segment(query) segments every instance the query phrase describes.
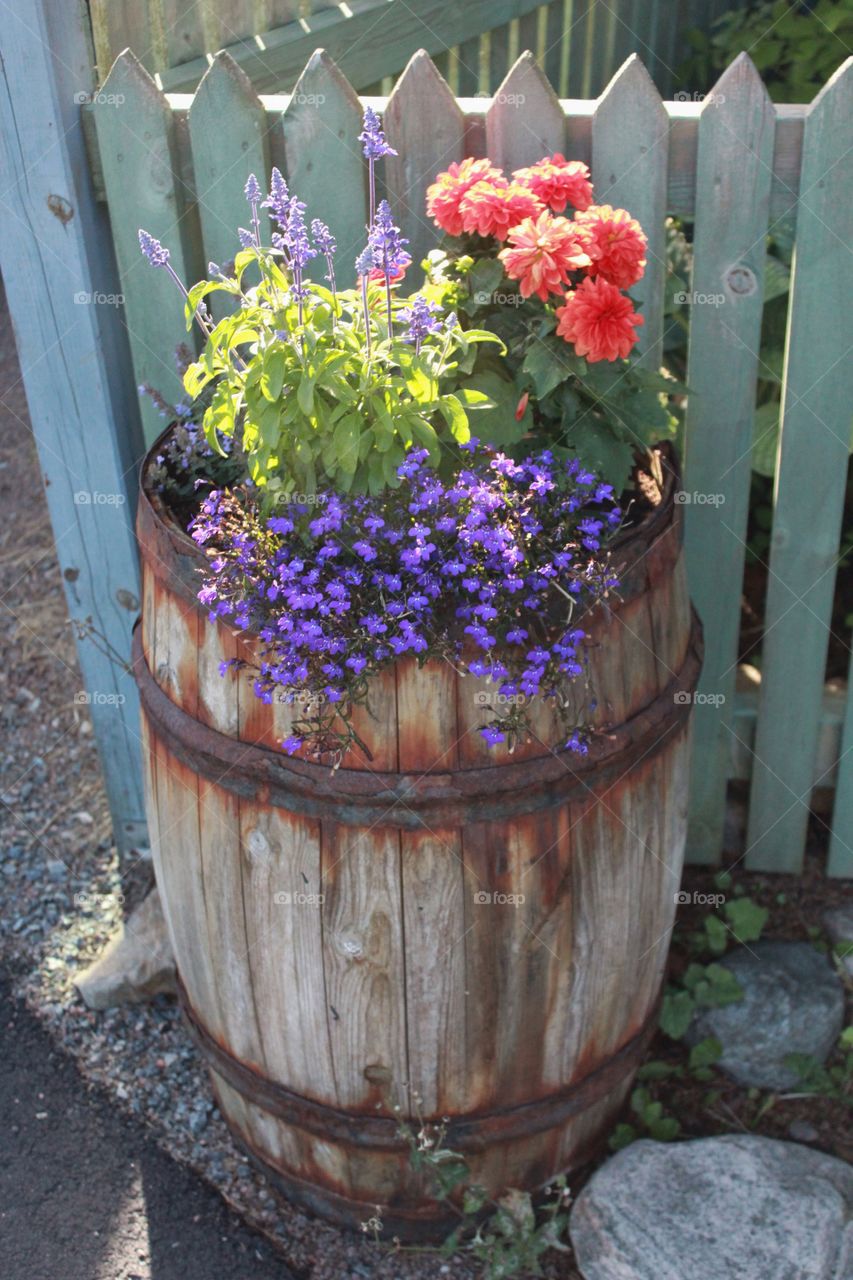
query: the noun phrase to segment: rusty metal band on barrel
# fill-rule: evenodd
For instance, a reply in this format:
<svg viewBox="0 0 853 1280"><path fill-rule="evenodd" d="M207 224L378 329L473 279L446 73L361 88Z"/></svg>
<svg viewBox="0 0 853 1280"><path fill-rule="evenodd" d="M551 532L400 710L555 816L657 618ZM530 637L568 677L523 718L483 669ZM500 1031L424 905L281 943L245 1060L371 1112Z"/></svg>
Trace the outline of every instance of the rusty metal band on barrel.
<svg viewBox="0 0 853 1280"><path fill-rule="evenodd" d="M660 752L682 728L691 710L691 694L701 667L702 649L701 626L694 612L689 643L681 669L653 701L621 725L593 736L587 757L578 758L567 753L549 753L535 759L454 771L411 773L340 769L291 758L272 748L235 739L197 721L164 693L150 672L142 651L139 625L134 632L133 665L142 705L150 726L168 751L189 769L238 796L296 813L346 825L379 825L410 829L429 829L440 823L451 825L521 816L560 805L622 777L631 766Z"/></svg>
<svg viewBox="0 0 853 1280"><path fill-rule="evenodd" d="M177 981L179 998L192 1035L211 1068L247 1100L284 1121L323 1138L365 1148L398 1151L406 1149L406 1140L400 1137L398 1118L357 1111L347 1111L310 1099L263 1075L254 1067L237 1058L211 1034L191 1004L180 976ZM447 1125L448 1146L465 1151L478 1151L495 1142L503 1142L549 1130L608 1096L639 1067L658 1022L659 999L637 1033L599 1066L576 1083L533 1100L488 1112L451 1117Z"/></svg>

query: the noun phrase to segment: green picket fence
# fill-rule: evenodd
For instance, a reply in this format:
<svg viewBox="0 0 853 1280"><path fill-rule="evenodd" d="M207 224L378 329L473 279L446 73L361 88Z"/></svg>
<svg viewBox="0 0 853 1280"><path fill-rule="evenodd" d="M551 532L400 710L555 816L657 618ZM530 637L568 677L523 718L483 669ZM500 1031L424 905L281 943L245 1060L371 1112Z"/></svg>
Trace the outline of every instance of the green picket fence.
<svg viewBox="0 0 853 1280"><path fill-rule="evenodd" d="M853 60L848 60L810 106L774 106L746 54L734 61L705 102L664 102L640 59L631 56L597 100L559 99L530 54L521 55L493 98L456 98L425 52L414 56L387 99L374 99L398 156L384 164L385 189L417 258L438 236L424 216L424 190L437 172L468 153L514 168L557 150L590 163L598 199L630 208L649 234L649 268L636 293L644 309L643 360L656 366L665 338L666 212L695 219L684 484L691 591L706 628L706 663L697 699L688 861L713 865L721 854L727 779L751 778L747 868L794 872L801 867L813 787L836 788L829 871L853 876L853 713L824 715L824 676L846 477L853 376L843 318L853 289L853 138ZM131 53L120 55L86 115L90 173L81 175L78 155L48 154L50 191L74 190L80 217L63 220L49 214L25 181L12 187L12 217L0 210L0 251L18 334L34 425L45 465L61 563L75 566L72 612L94 611L113 647L126 650L130 617L111 603L127 593L131 507L94 522L72 506L72 492L101 469L98 484L128 490L136 420L126 406L129 378L101 356L122 320L108 311L82 326L60 291L46 302L32 281L54 275L61 260L75 281L103 278L122 294L134 383L151 382L171 398L180 395L172 349L183 327L182 307L164 273L151 270L138 252L136 230L142 225L171 248L175 269L188 280L233 255L235 227L245 222L244 181L277 163L312 213L328 218L346 263L362 245L366 212L364 176L358 141L363 103L327 53L312 55L291 94L260 96L228 53L216 57L194 95L165 95ZM735 696L737 637L744 562L766 235L778 219L797 215L761 688L756 699ZM42 83L58 130L73 138L66 92L72 57L53 63L20 32L17 53L32 55L22 76ZM11 172L26 172L33 98L12 94L4 101L1 134ZM95 731L113 735L104 753L108 779L138 750L132 698L126 684L123 755L116 746L116 716ZM124 772L124 794L112 776L113 805L139 806ZM110 679L84 644L87 682ZM149 441L163 424L147 407L142 422ZM108 210L118 276L112 276L112 248L104 232ZM43 15L48 0L21 0ZM73 478L54 465L60 453Z"/></svg>
<svg viewBox="0 0 853 1280"><path fill-rule="evenodd" d="M327 0L172 0L88 0L97 63L102 80L118 55L128 45L164 91L194 92L217 51L225 48L248 75L259 92L291 90L314 48L324 47L360 93L375 94L390 91L390 79L400 74L414 51L425 47L457 96L492 95L523 50L531 49L560 97L597 95L631 51L640 53L661 93L671 96L677 85L677 67L686 54L685 34L694 27L706 31L723 12L747 6L747 0L516 0L353 0L345 6Z"/></svg>

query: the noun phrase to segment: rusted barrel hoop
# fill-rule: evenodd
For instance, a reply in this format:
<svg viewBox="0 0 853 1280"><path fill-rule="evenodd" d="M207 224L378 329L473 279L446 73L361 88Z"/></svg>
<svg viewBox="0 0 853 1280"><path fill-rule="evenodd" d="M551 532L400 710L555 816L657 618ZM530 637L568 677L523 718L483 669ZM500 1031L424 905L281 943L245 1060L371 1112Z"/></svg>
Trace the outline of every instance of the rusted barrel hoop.
<svg viewBox="0 0 853 1280"><path fill-rule="evenodd" d="M140 627L136 626L133 639L133 667L141 701L149 723L171 754L194 772L241 797L252 798L292 812L350 825L385 825L408 829L429 829L436 825L508 818L528 814L563 804L624 775L633 765L658 753L682 727L688 717L702 659L702 628L694 611L690 639L683 666L661 693L640 712L616 728L594 735L585 758L552 753L536 759L458 771L405 774L360 769L332 770L329 766L293 759L272 748L231 738L200 722L170 700L150 673L142 650Z"/></svg>
<svg viewBox="0 0 853 1280"><path fill-rule="evenodd" d="M680 473L674 452L665 444L660 447L664 481L662 501L637 524L618 533L610 544L613 569L620 582L618 596L625 603L646 589L647 576L665 574L678 557L683 539L682 508L673 500L680 485ZM203 551L180 527L161 496L148 482L148 472L152 461L169 432L169 427L151 449L142 470L137 517L137 537L152 573L172 593L189 603L207 617L208 610L196 598L204 575L209 572L209 563ZM591 625L592 613L585 621Z"/></svg>
<svg viewBox="0 0 853 1280"><path fill-rule="evenodd" d="M211 1067L246 1100L297 1127L327 1140L339 1140L353 1146L400 1152L408 1147L399 1134L396 1117L338 1109L297 1094L234 1056L207 1030L191 1003L180 977L176 981L180 1002L194 1040ZM574 1084L535 1099L493 1111L467 1114L464 1118L451 1117L447 1123L447 1146L463 1151L479 1151L496 1142L509 1141L559 1127L564 1120L588 1108L612 1092L639 1066L658 1023L659 998L638 1032L600 1066Z"/></svg>

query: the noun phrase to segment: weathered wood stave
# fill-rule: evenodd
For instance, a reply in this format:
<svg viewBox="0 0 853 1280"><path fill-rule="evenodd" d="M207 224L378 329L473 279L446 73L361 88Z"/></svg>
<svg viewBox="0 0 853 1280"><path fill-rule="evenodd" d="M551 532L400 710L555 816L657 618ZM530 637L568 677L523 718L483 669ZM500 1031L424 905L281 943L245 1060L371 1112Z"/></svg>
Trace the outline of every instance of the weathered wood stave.
<svg viewBox="0 0 853 1280"><path fill-rule="evenodd" d="M437 664L402 664L383 679L375 720L364 714L359 728L375 760L349 759L338 773L276 752L291 712L255 698L248 678L218 675L221 659L251 655L251 639L209 622L194 597L203 558L152 494L142 494L139 519L144 585L136 664L147 740L149 801L156 869L191 1024L208 1058L220 1107L236 1137L288 1195L323 1215L355 1227L381 1205L388 1229L408 1239L440 1234L450 1224L412 1176L391 1106L408 1116L449 1117L449 1143L464 1149L475 1178L495 1193L510 1185L534 1187L589 1158L624 1100L654 1022L684 852L690 700L702 647L685 588L680 515L671 474L666 502L613 551L623 570L622 602L590 619L589 670L601 736L586 762L555 761L550 711L536 725L539 738L510 756L484 750L476 733L478 683Z"/></svg>

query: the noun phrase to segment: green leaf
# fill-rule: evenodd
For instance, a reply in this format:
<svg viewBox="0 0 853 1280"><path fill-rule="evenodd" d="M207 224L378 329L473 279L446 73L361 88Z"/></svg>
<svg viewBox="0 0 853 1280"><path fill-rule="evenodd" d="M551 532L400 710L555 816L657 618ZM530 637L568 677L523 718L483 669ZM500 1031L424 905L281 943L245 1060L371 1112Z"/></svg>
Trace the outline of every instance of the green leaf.
<svg viewBox="0 0 853 1280"><path fill-rule="evenodd" d="M263 395L270 401L277 401L281 394L286 368L286 358L284 350L279 346L269 348L265 353L263 361L263 372L260 382L260 387Z"/></svg>
<svg viewBox="0 0 853 1280"><path fill-rule="evenodd" d="M779 434L780 403L774 399L758 407L754 416L752 452L752 468L762 476L772 477L775 473Z"/></svg>
<svg viewBox="0 0 853 1280"><path fill-rule="evenodd" d="M528 405L520 422L515 416L519 401L519 393L515 383L495 372L487 371L468 378L464 394L459 397L469 410L468 421L472 433L487 444L504 447L512 444L521 439L532 426L532 413ZM478 403L472 392L481 392L487 399Z"/></svg>
<svg viewBox="0 0 853 1280"><path fill-rule="evenodd" d="M297 402L300 408L306 417L310 417L314 410L314 392L315 378L306 374L301 379L297 391Z"/></svg>
<svg viewBox="0 0 853 1280"><path fill-rule="evenodd" d="M467 443L471 435L468 418L462 404L456 395L446 394L438 401L438 407L457 443Z"/></svg>
<svg viewBox="0 0 853 1280"><path fill-rule="evenodd" d="M717 954L722 954L727 948L730 936L725 924L718 916L711 915L705 918L704 925L709 948Z"/></svg>
<svg viewBox="0 0 853 1280"><path fill-rule="evenodd" d="M723 910L738 941L744 943L758 940L767 921L769 913L767 909L760 906L747 897L733 900L726 903Z"/></svg>
<svg viewBox="0 0 853 1280"><path fill-rule="evenodd" d="M689 1057L688 1065L691 1070L710 1067L718 1061L722 1053L722 1043L715 1037L711 1036L704 1039L692 1047Z"/></svg>
<svg viewBox="0 0 853 1280"><path fill-rule="evenodd" d="M530 376L537 398L541 400L570 376L572 372L571 363L572 352L561 339L555 337L533 342L522 364L522 371Z"/></svg>
<svg viewBox="0 0 853 1280"><path fill-rule="evenodd" d="M629 1124L623 1123L619 1123L615 1128L609 1139L609 1145L611 1150L616 1152L625 1148L638 1139L638 1134L635 1128Z"/></svg>
<svg viewBox="0 0 853 1280"><path fill-rule="evenodd" d="M661 1013L660 1022L661 1029L671 1038L678 1040L684 1036L690 1026L695 1008L694 1001L689 992L670 990L664 996Z"/></svg>
<svg viewBox="0 0 853 1280"><path fill-rule="evenodd" d="M706 967L705 971L708 984L708 989L705 1002L711 1007L719 1007L740 1001L743 997L743 990L734 974L724 965L713 963Z"/></svg>
<svg viewBox="0 0 853 1280"><path fill-rule="evenodd" d="M651 1122L648 1126L650 1135L654 1140L664 1142L671 1141L677 1137L680 1131L680 1123L675 1117L663 1116Z"/></svg>

